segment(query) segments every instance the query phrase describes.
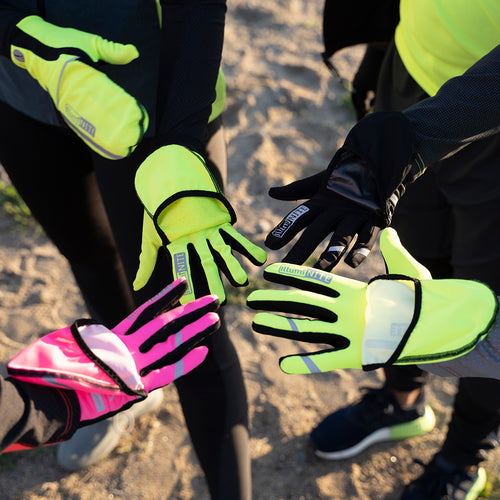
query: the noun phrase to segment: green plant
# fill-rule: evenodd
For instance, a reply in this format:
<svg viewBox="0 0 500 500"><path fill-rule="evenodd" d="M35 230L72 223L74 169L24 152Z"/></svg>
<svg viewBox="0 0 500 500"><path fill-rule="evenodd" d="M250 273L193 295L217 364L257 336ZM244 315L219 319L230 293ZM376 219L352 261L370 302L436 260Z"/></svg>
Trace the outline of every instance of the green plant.
<svg viewBox="0 0 500 500"><path fill-rule="evenodd" d="M481 493L479 499L500 500L500 477L496 476L492 477L488 474L487 482L485 487Z"/></svg>
<svg viewBox="0 0 500 500"><path fill-rule="evenodd" d="M27 228L34 225L35 221L29 209L22 199L13 185L4 181L0 181L0 204L5 214L17 223L23 228Z"/></svg>

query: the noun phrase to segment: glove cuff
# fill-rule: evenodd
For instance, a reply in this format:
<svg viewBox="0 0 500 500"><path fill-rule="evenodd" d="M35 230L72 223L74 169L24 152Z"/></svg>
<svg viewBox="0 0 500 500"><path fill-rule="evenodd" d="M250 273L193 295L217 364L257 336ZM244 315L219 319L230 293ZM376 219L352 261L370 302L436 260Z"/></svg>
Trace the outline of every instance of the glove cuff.
<svg viewBox="0 0 500 500"><path fill-rule="evenodd" d="M176 145L168 145L160 148L150 155L140 166L136 173L135 180L136 191L147 212L157 227L160 214L175 201L187 197L204 197L215 198L221 202L229 214L231 224L236 223L236 215L233 208L222 192L216 181L199 155L182 146Z"/></svg>
<svg viewBox="0 0 500 500"><path fill-rule="evenodd" d="M23 350L9 362L7 367L10 377L36 384L93 393L113 395L124 393L131 395L145 396L146 392L131 353L119 337L102 325L86 320L78 320L71 326L48 334Z"/></svg>
<svg viewBox="0 0 500 500"><path fill-rule="evenodd" d="M400 275L385 275L374 278L368 286L367 294L366 325L372 325L364 331L362 353L363 369L370 370L392 364L405 365L436 362L449 360L467 353L488 333L496 318L498 307L498 303L495 293L486 285L477 281L453 279L433 280L422 280ZM374 314L370 318L370 310Z"/></svg>

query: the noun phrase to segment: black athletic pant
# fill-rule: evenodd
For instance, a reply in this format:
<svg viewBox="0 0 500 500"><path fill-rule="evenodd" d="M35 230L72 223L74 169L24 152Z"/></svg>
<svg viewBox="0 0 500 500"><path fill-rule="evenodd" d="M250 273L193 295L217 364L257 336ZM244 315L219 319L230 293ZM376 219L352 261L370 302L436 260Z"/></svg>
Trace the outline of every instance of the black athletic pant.
<svg viewBox="0 0 500 500"><path fill-rule="evenodd" d="M498 229L500 225L500 133L490 138L473 143L449 158L435 164L409 188L398 204L392 224L399 234L403 245L430 270L434 278L453 278L473 279L487 283L500 296L500 239ZM492 448L496 440L494 436L500 424L500 381L481 378L460 378L453 414L441 452L448 459L461 465L474 465L485 459L487 450ZM381 69L376 96L375 109L400 111L428 96L408 74L395 47L392 43ZM386 383L390 388L407 391L422 387L427 379L427 374L416 366L400 367L386 368Z"/></svg>
<svg viewBox="0 0 500 500"><path fill-rule="evenodd" d="M35 121L0 102L0 161L19 193L49 237L69 262L92 317L111 328L142 302L152 296L171 281L170 261L162 253L150 282L139 293L132 292L131 285L139 263L143 210L134 188L134 177L136 169L152 150L151 141L146 139L129 158L118 161L106 160L90 151L72 132ZM202 365L175 383L191 438L208 482L212 499L249 499L251 487L246 393L238 357L223 322L221 329L208 340L209 354ZM225 149L219 140L217 156L224 150L221 161L225 163ZM214 124L212 137L221 138Z"/></svg>

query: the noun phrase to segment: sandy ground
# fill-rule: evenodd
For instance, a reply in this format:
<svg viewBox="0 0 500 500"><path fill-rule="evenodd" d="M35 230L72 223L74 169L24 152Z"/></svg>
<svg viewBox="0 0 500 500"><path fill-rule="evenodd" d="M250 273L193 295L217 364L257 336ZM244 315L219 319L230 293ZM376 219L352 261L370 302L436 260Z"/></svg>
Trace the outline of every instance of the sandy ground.
<svg viewBox="0 0 500 500"><path fill-rule="evenodd" d="M231 0L229 8L223 64L229 88L225 119L229 156L229 179L227 193L239 216L238 228L258 244L291 205L275 203L266 196L268 186L286 183L324 168L355 119L345 90L333 80L321 60L321 3L304 0ZM333 463L317 460L308 448L308 432L329 412L359 398L358 387L378 385L380 374L349 370L315 376L285 376L277 366L278 356L301 351L297 343L254 335L250 328L252 313L243 306L247 291L232 292L227 312L228 323L245 372L250 408L253 489L255 500L284 500L397 499L403 485L420 473L420 467L412 462L415 457L427 462L444 438L455 387L454 380L431 379L429 399L437 415L438 425L429 435L392 445L378 444L355 459ZM174 388L167 387L163 409L134 423L109 459L78 473L67 473L57 466L53 448L0 457L0 499L134 499L209 500L204 480L190 444ZM2 213L0 223L0 357L3 362L41 334L62 326L87 313L67 265L44 235L36 227L21 233ZM347 77L352 73L361 52L357 48L338 55L338 64ZM363 279L375 273L380 263L374 256L358 270ZM499 475L498 450L485 467L493 479ZM253 283L258 282L261 270L248 267ZM282 253L270 253L269 262L278 261ZM493 491L492 496L500 499L500 493Z"/></svg>

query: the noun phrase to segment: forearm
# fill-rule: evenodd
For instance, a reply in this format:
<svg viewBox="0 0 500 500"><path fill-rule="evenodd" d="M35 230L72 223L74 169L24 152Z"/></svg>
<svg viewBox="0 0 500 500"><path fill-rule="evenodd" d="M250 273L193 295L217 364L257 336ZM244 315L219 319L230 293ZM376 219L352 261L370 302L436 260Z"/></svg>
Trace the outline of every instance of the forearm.
<svg viewBox="0 0 500 500"><path fill-rule="evenodd" d="M465 355L446 362L420 365L422 369L443 377L479 377L500 379L500 322L497 320L485 339L479 342L474 349Z"/></svg>
<svg viewBox="0 0 500 500"><path fill-rule="evenodd" d="M3 450L15 443L20 443L33 447L47 443L68 439L78 427L79 417L79 409L78 402L72 391L67 391L20 382L9 378L5 379L0 376L0 449Z"/></svg>
<svg viewBox="0 0 500 500"><path fill-rule="evenodd" d="M437 94L416 104L403 112L411 122L415 132L415 149L420 155L427 166L457 151L473 141L492 135L500 131L500 44L462 75L451 79L443 85Z"/></svg>
<svg viewBox="0 0 500 500"><path fill-rule="evenodd" d="M158 145L180 144L201 153L206 140L206 129L212 103L215 98L215 88L222 52L226 4L225 0L193 0L189 2L162 1L162 33L160 73L158 99L159 114Z"/></svg>

